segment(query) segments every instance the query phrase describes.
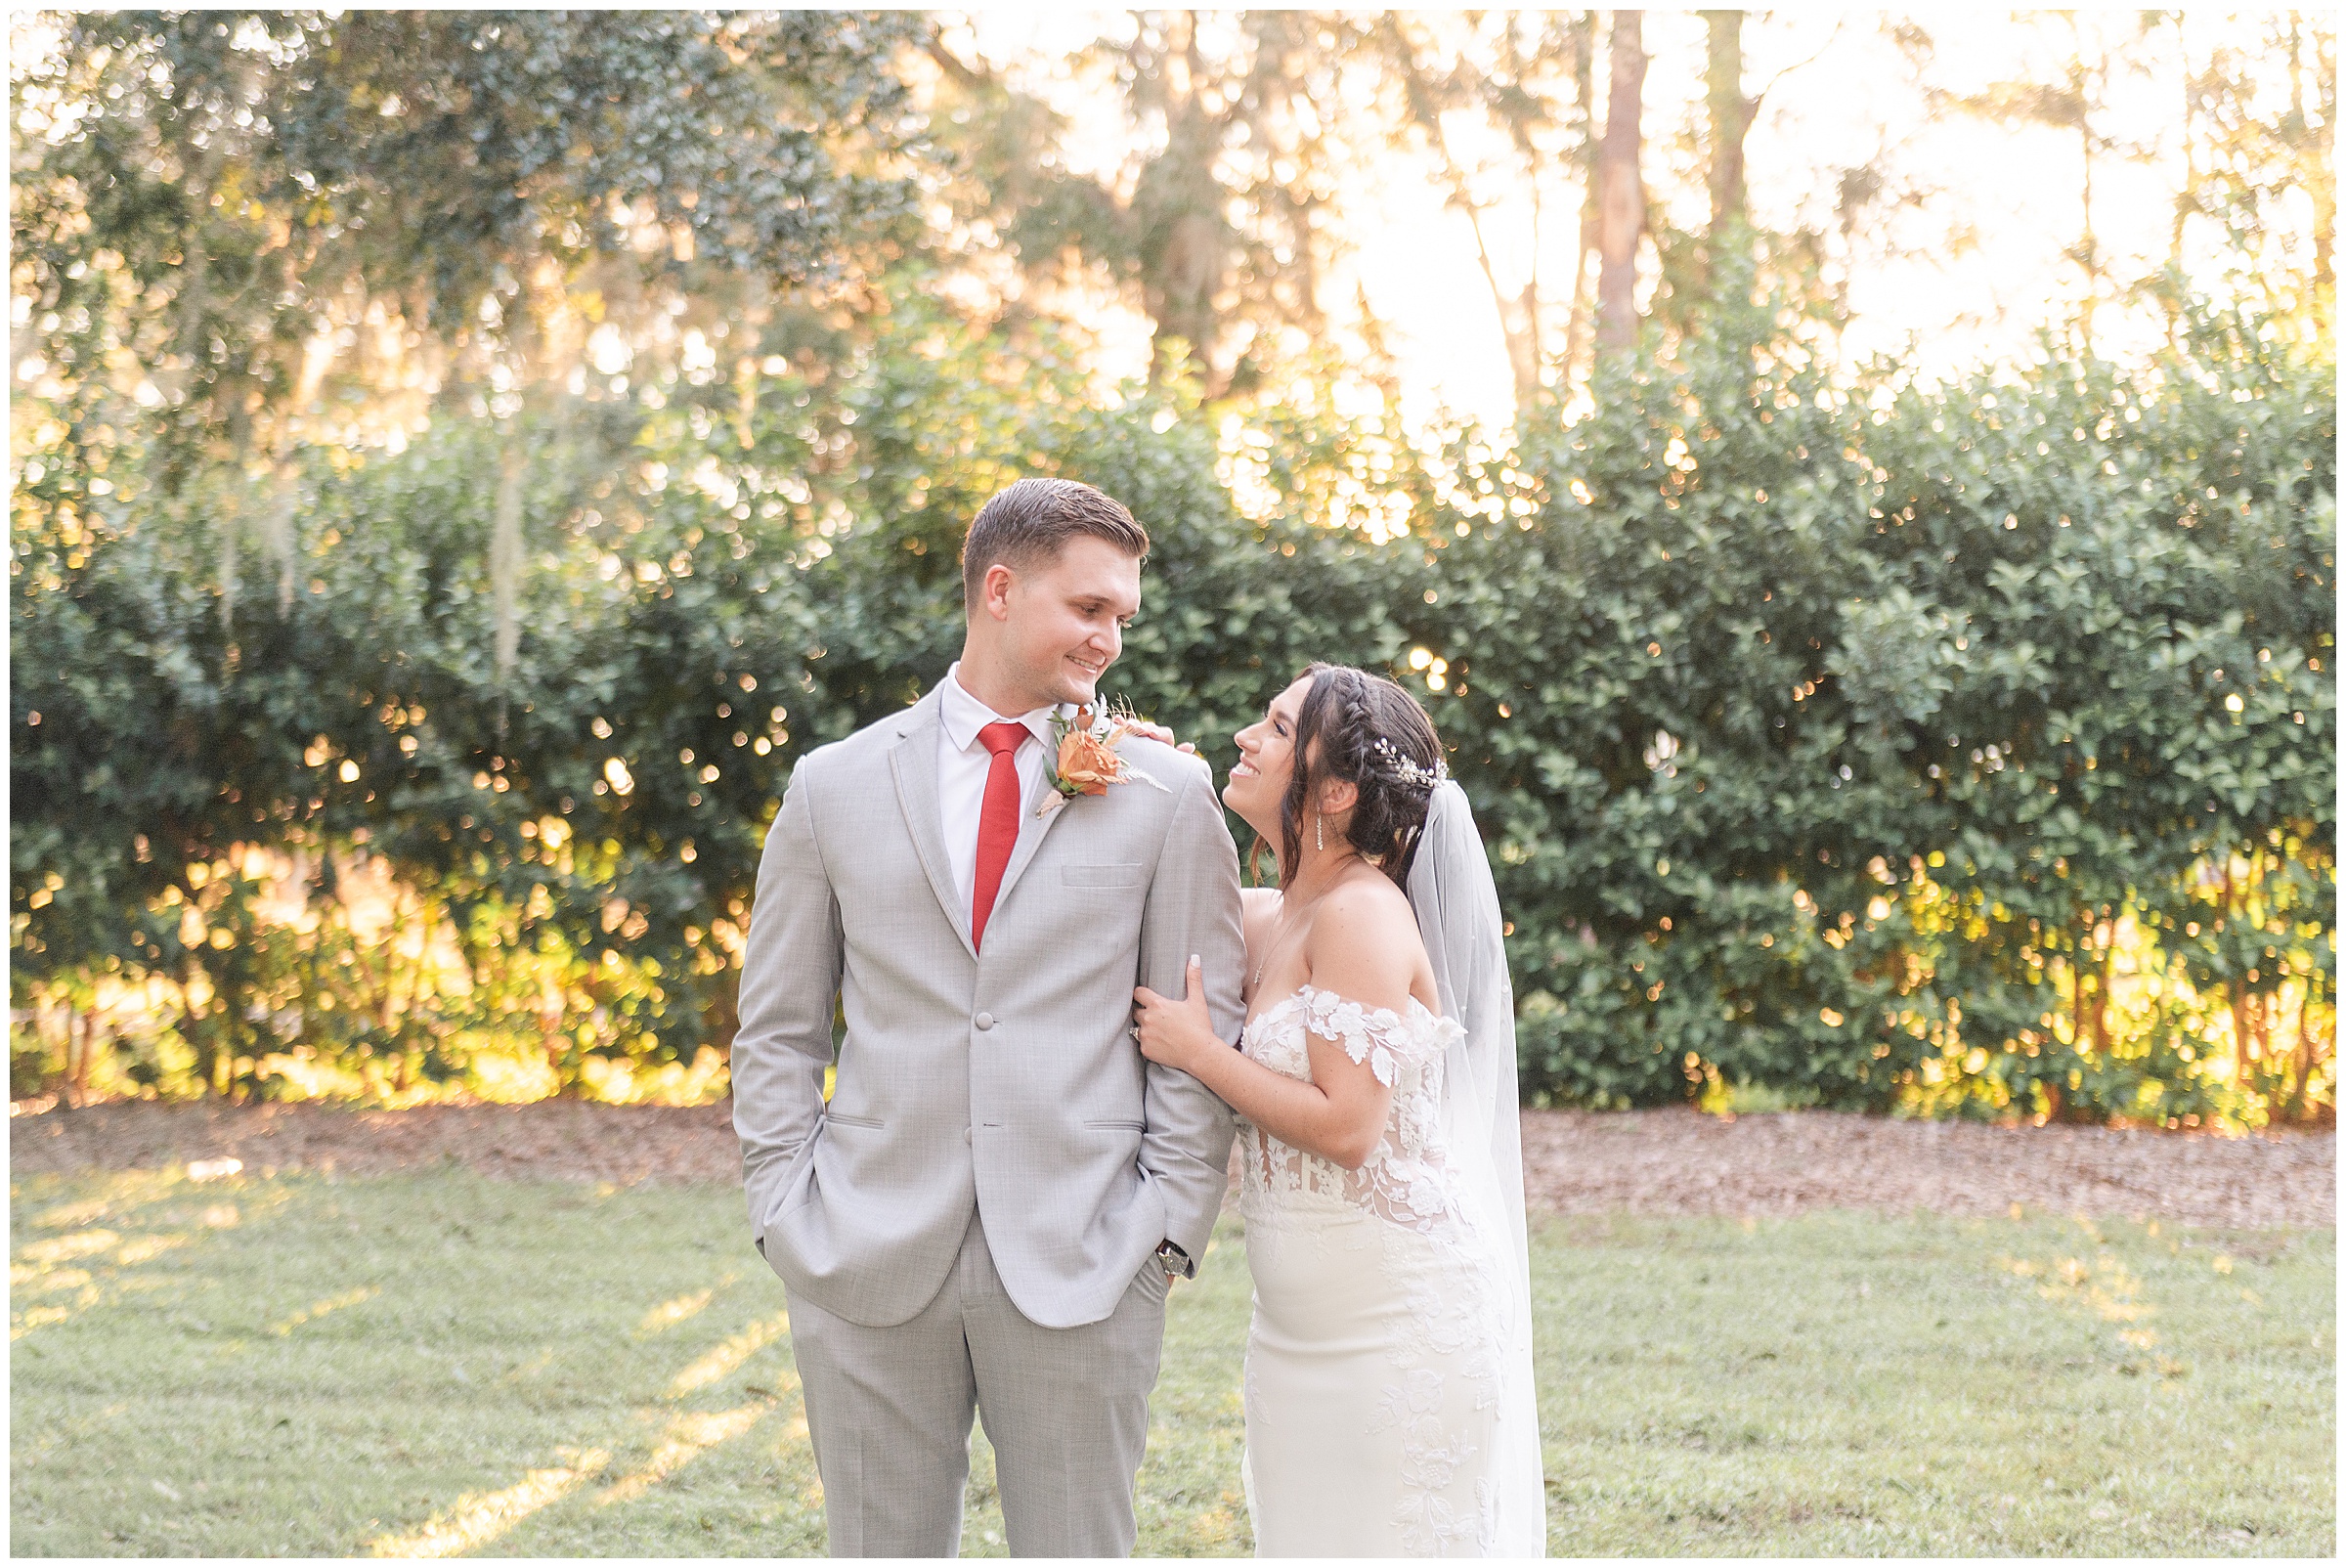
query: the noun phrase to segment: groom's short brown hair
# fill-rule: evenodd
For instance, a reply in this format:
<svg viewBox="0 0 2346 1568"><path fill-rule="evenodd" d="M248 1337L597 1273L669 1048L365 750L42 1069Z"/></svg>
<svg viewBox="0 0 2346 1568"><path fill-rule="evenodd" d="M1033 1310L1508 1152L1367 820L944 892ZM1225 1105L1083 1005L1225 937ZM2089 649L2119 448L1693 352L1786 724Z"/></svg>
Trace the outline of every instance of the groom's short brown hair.
<svg viewBox="0 0 2346 1568"><path fill-rule="evenodd" d="M996 562L1021 571L1056 559L1068 539L1080 534L1100 538L1137 559L1145 559L1150 547L1149 536L1125 506L1093 486L1070 479L1031 478L1019 480L995 495L979 510L968 532L961 557L967 614L982 595L985 574Z"/></svg>

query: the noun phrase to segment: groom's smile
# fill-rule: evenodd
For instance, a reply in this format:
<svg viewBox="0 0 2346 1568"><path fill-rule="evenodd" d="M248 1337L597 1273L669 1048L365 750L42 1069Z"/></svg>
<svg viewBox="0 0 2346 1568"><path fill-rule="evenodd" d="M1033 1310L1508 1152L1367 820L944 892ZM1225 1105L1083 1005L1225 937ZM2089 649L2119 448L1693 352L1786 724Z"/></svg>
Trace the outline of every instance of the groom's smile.
<svg viewBox="0 0 2346 1568"><path fill-rule="evenodd" d="M1066 542L1049 565L1002 574L1008 578L997 593L990 588L982 611L992 623L1003 674L1020 688L1014 700L1021 705L1000 712L1022 712L1059 703L1089 704L1097 701L1099 681L1121 654L1123 630L1140 608L1140 560L1103 540L1080 535Z"/></svg>

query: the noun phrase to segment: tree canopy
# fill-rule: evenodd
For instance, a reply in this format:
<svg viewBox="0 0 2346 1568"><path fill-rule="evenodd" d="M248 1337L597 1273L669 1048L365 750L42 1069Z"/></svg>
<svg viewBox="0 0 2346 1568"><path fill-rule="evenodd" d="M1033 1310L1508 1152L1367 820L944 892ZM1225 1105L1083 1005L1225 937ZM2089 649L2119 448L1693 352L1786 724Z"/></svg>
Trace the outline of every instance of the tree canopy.
<svg viewBox="0 0 2346 1568"><path fill-rule="evenodd" d="M1511 931L1527 1089L1560 1104L1628 1105L1760 1092L1838 1106L2250 1124L2334 1105L2334 401L2327 246L2266 243L2326 169L2327 33L2279 22L2188 80L2195 160L2177 234L2225 239L2269 284L2218 304L2178 270L2120 280L2089 244L2087 310L2154 309L2166 325L2157 354L2120 362L2087 314L2050 323L2033 365L1933 386L1894 362L1843 363L1843 267L1881 189L1858 179L1827 223L1766 229L1734 170L1765 81L1740 85L1755 22L1706 25L1701 219L1671 212L1656 138L1618 136L1632 160L1600 179L1629 16L1145 15L1073 64L1098 74L1132 142L1081 173L1059 152L1074 130L1026 75L918 13L114 13L54 18L19 68L13 274L18 467L12 494L12 966L38 1009L88 1020L122 1033L93 1077L86 1021L23 1044L27 1081L292 1093L298 1082L408 1095L432 1082L577 1087L685 1067L731 1037L731 999L763 828L792 762L939 678L959 638L957 551L968 519L1005 482L1067 474L1125 501L1156 541L1142 620L1111 684L1211 754L1307 661L1387 669L1424 699L1487 831ZM1332 193L1371 155L1423 157L1454 210L1493 222L1537 193L1580 265L1562 280L1481 254L1517 394L1513 425L1404 427L1391 361L1354 352L1326 282L1346 243ZM1100 360L1095 305L1122 299L1148 324L1152 352L1120 378ZM1958 105L1982 124L2071 90L1991 84Z"/></svg>

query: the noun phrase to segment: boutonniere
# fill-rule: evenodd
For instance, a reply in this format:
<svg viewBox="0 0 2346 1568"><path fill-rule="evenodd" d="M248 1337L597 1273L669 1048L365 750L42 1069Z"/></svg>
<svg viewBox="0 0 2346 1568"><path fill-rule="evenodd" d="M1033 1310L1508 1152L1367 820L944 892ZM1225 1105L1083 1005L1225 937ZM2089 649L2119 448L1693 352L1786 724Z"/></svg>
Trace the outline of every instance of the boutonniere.
<svg viewBox="0 0 2346 1568"><path fill-rule="evenodd" d="M1110 707L1099 710L1087 705L1078 708L1071 719L1053 714L1050 722L1057 742L1052 761L1053 795L1036 811L1037 818L1047 817L1076 796L1104 795L1110 785L1139 781L1163 792L1166 787L1147 774L1133 770L1116 749L1135 728L1136 715Z"/></svg>

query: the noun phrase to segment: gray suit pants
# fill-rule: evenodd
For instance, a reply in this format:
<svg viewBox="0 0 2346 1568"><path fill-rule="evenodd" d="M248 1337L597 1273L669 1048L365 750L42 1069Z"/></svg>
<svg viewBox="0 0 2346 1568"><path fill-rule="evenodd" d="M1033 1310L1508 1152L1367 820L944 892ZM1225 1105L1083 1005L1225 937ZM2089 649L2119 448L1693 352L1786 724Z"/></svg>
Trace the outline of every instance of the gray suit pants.
<svg viewBox="0 0 2346 1568"><path fill-rule="evenodd" d="M975 1210L958 1258L937 1295L908 1323L878 1328L856 1325L795 1296L789 1301L791 1333L816 1462L823 1486L831 1555L954 1557L960 1539L973 1411L980 1416L994 1450L1009 1550L1021 1556L1127 1556L1137 1537L1133 1483L1145 1451L1149 1397L1159 1368L1167 1282L1151 1256L1108 1319L1068 1329L1044 1328L1024 1317L1011 1301L997 1274Z"/></svg>

